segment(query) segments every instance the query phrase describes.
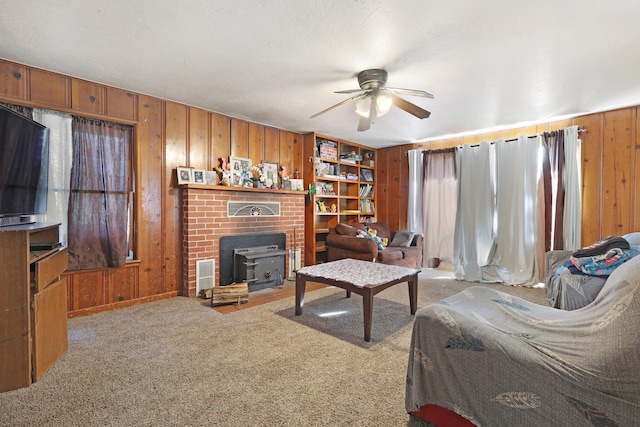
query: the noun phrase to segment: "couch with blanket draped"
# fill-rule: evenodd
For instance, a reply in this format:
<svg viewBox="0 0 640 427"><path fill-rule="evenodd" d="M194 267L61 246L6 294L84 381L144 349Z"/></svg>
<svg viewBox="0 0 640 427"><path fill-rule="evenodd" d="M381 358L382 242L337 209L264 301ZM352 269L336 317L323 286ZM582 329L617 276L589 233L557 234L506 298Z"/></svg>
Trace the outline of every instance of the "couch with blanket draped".
<svg viewBox="0 0 640 427"><path fill-rule="evenodd" d="M594 300L613 271L630 259L640 254L640 233L636 232L620 236L608 236L586 247L574 251L566 250L553 250L546 253L545 291L547 300L552 307L567 310L574 310L586 306Z"/></svg>
<svg viewBox="0 0 640 427"><path fill-rule="evenodd" d="M389 225L384 222L362 224L360 223L350 224L339 223L328 234L326 240L327 255L328 261L350 258L420 269L422 265L422 258L423 238L421 234L417 234L403 230L392 232ZM365 237L358 237L366 228L372 228L379 239L387 239L387 246L381 245L376 240Z"/></svg>
<svg viewBox="0 0 640 427"><path fill-rule="evenodd" d="M552 426L639 426L640 421L640 336L637 329L640 316L640 257L633 257L614 270L593 302L579 309L569 311L536 304L489 287L473 286L457 294L418 310L413 325L406 381L406 410L411 416L430 420L427 408L445 408L463 417L468 425L545 427Z"/></svg>

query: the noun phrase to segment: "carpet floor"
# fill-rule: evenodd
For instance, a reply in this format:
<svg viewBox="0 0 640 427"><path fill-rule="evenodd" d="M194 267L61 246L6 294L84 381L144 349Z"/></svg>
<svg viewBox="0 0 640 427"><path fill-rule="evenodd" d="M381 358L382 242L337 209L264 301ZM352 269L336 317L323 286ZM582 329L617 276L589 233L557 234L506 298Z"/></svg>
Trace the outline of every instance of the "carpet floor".
<svg viewBox="0 0 640 427"><path fill-rule="evenodd" d="M372 341L367 343L363 339L362 300L357 294L347 299L343 290L329 287L307 292L302 316L294 316L294 298L290 297L223 315L194 298L178 297L69 320L69 350L41 379L30 387L0 394L0 426L358 426L408 426L409 418L404 409L404 388L413 317L409 313L407 285L399 284L380 293L374 299ZM447 278L421 276L418 293L419 308L462 290L471 284ZM487 285L545 305L544 290L500 285Z"/></svg>

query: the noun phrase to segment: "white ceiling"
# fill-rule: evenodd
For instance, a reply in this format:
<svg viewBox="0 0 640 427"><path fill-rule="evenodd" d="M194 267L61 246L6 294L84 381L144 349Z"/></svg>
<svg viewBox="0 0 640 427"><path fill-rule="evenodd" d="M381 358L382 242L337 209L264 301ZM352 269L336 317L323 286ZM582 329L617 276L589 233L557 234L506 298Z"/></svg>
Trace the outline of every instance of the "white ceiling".
<svg viewBox="0 0 640 427"><path fill-rule="evenodd" d="M25 64L206 109L247 120L297 132L316 131L378 148L433 138L640 104L640 2L636 0L447 0L91 0L0 0L0 57ZM358 120L352 101L314 120L308 117L349 97L333 91L358 88L356 73L367 68L385 68L389 73L388 86L426 90L436 99L405 98L432 112L431 118L420 120L396 108L376 121L367 132L356 132Z"/></svg>

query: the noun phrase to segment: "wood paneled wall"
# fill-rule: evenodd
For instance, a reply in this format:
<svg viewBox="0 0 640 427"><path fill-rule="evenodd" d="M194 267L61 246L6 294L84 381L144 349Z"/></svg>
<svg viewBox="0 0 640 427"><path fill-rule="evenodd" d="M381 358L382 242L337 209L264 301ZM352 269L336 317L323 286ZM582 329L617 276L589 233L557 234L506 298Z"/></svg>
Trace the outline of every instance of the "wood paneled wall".
<svg viewBox="0 0 640 427"><path fill-rule="evenodd" d="M134 235L136 261L122 269L96 270L67 273L68 285L68 312L72 316L178 295L182 288L182 249L181 192L177 185L176 166L188 166L210 170L218 165L218 158L232 155L252 158L253 163L268 161L288 166L290 170L302 167L302 136L299 134L148 96L7 61L0 60L0 101L134 125L135 145L136 195L134 203L136 227Z"/></svg>
<svg viewBox="0 0 640 427"><path fill-rule="evenodd" d="M218 165L218 158L233 155L251 158L254 163L264 160L286 165L291 169L303 168L302 135L196 108L7 61L0 60L0 101L131 124L135 126L136 204L135 250L137 261L123 270L75 272L68 275L68 305L70 316L176 295L182 290L182 237L180 192L174 168L182 165L211 169ZM408 159L405 151L416 148L439 148L539 133L563 128L574 124L586 127L587 132L582 133L583 211L582 236L585 245L607 235L620 234L640 229L640 201L638 195L637 169L639 164L638 106L582 116L569 120L451 139L379 149L376 158L378 218L386 221L395 229L406 228Z"/></svg>
<svg viewBox="0 0 640 427"><path fill-rule="evenodd" d="M406 212L397 212L390 206L407 206L407 187L408 159L406 152L411 149L437 149L496 140L501 138L510 139L522 135L533 135L577 125L587 130L579 135L582 142L582 245L588 245L607 235L621 235L633 231L640 231L640 179L637 174L640 163L640 151L638 106L580 116L572 119L510 129L502 131L406 145L378 150L377 166L381 169L379 188L384 190L377 196L387 202L387 209L379 214L380 220L387 220L394 229L406 228Z"/></svg>

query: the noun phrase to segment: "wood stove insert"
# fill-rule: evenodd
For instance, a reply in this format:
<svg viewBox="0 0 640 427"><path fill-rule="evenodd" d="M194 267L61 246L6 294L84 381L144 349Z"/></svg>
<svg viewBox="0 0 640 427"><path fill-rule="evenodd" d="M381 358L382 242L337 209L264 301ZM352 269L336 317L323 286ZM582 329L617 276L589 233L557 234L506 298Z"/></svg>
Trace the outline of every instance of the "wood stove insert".
<svg viewBox="0 0 640 427"><path fill-rule="evenodd" d="M286 243L286 233L248 233L238 235L224 236L220 238L219 286L225 286L237 282L247 281L249 285L249 292L280 284L286 275L285 267Z"/></svg>

